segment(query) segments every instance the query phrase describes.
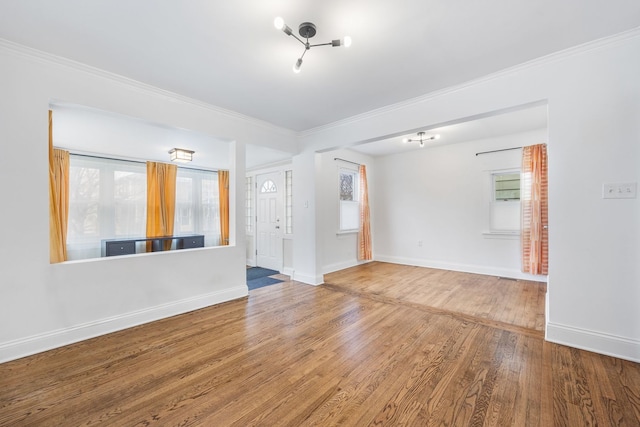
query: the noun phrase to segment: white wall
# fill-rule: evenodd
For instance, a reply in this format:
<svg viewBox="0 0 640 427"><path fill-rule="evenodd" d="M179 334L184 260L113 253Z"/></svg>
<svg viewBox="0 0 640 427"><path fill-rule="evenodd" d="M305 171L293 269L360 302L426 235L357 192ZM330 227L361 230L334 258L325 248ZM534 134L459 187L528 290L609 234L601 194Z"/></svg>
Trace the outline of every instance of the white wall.
<svg viewBox="0 0 640 427"><path fill-rule="evenodd" d="M293 157L293 228L295 237L293 241L293 270L292 279L313 285L319 285L323 283L324 279L322 272L323 263L320 227L316 226L317 219L321 218L323 210L315 195L319 192L318 186L320 185L316 177L320 174L320 156L311 150Z"/></svg>
<svg viewBox="0 0 640 427"><path fill-rule="evenodd" d="M257 141L278 150L295 150L295 135L291 132L93 69L0 41L0 136L4 155L0 157L0 173L4 183L2 212L3 238L0 242L0 326L0 362L104 333L246 295L244 229L245 143ZM189 129L233 141L232 156L230 209L231 247L209 248L55 264L49 264L48 187L48 126L47 113L50 103L59 101L101 109L179 128Z"/></svg>
<svg viewBox="0 0 640 427"><path fill-rule="evenodd" d="M547 57L479 80L303 133L300 137L301 154L396 135L494 111L546 100L549 107L549 223L550 257L546 335L548 340L633 360L640 361L640 220L640 204L638 199L622 200L602 200L602 183L613 182L638 182L640 173L640 44L640 28L611 38Z"/></svg>
<svg viewBox="0 0 640 427"><path fill-rule="evenodd" d="M340 210L339 199L339 168L344 168L357 171L359 166L334 160L336 157L352 162L365 165L367 169L367 178L369 183L373 181L375 174L374 162L372 157L350 150L342 149L323 153L318 155L317 192L316 197L321 213L318 219L317 226L321 237L319 243L322 249L322 263L321 270L323 274L354 266L363 262L358 260L357 233L339 233L340 224L339 217ZM372 245L375 249L375 210L370 208L372 227ZM370 188L369 195L371 205L375 199Z"/></svg>
<svg viewBox="0 0 640 427"><path fill-rule="evenodd" d="M519 236L488 236L482 233L489 232L489 203L491 195L490 174L492 170L519 169L521 162L521 149L475 156L479 152L546 143L547 137L547 129L455 144L421 148L406 153L376 158L376 178L369 189L374 196L373 210L376 214L375 260L469 272L544 281L547 277L526 275L520 272L520 245Z"/></svg>

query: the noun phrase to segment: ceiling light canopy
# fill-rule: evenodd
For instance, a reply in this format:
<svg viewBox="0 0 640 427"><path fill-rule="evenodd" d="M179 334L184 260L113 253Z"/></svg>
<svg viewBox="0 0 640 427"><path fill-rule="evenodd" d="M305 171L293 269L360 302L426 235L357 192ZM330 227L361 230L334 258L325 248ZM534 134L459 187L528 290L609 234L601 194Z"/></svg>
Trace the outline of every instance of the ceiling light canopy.
<svg viewBox="0 0 640 427"><path fill-rule="evenodd" d="M192 161L194 152L195 151L178 148L174 148L169 151L170 156L170 160L181 163L186 163Z"/></svg>
<svg viewBox="0 0 640 427"><path fill-rule="evenodd" d="M275 28L282 31L287 35L292 36L302 44L304 45L304 50L301 56L297 60L293 67L293 71L299 74L303 59L303 58L307 51L313 47L322 46L328 46L337 47L342 46L349 47L352 43L351 37L346 36L342 39L335 39L328 43L312 44L309 43L309 39L316 35L316 26L310 22L304 22L299 25L299 33L302 39L295 35L290 27L285 24L284 20L280 17L275 17L274 24Z"/></svg>
<svg viewBox="0 0 640 427"><path fill-rule="evenodd" d="M432 135L428 135L427 136L425 132L418 132L417 134L418 138L416 139L405 138L403 139L403 143L415 142L418 142L420 147L424 147L425 143L425 141L435 140L440 138L439 134Z"/></svg>

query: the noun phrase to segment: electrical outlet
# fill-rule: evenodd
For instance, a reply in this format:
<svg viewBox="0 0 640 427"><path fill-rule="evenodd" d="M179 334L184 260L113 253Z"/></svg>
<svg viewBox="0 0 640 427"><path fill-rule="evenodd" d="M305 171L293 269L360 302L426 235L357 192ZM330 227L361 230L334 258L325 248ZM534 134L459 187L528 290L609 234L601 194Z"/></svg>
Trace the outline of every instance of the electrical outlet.
<svg viewBox="0 0 640 427"><path fill-rule="evenodd" d="M637 183L633 182L634 183L604 183L602 191L602 199L632 199L637 197Z"/></svg>
<svg viewBox="0 0 640 427"><path fill-rule="evenodd" d="M422 247L423 243L423 242L422 240L418 240L417 245L419 246L417 247Z"/></svg>

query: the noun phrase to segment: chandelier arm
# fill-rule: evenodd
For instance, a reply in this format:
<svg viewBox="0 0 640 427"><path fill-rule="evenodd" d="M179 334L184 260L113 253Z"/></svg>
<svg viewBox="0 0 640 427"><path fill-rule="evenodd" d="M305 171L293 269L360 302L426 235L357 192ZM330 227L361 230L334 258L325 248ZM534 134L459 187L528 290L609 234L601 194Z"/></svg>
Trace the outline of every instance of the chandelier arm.
<svg viewBox="0 0 640 427"><path fill-rule="evenodd" d="M322 46L332 45L332 42L328 42L330 43L314 44L309 46L309 47L313 47Z"/></svg>
<svg viewBox="0 0 640 427"><path fill-rule="evenodd" d="M304 57L306 53L309 49L305 47L305 49L300 57L300 59L304 59L302 58Z"/></svg>
<svg viewBox="0 0 640 427"><path fill-rule="evenodd" d="M292 36L302 44L306 46L308 44L306 43L293 33L292 33L288 35Z"/></svg>

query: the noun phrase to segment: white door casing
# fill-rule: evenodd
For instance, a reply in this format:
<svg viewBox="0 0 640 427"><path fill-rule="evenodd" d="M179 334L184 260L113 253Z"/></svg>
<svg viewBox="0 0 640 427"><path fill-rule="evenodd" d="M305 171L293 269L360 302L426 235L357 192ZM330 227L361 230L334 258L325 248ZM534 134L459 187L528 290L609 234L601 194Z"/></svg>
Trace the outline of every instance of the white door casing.
<svg viewBox="0 0 640 427"><path fill-rule="evenodd" d="M282 172L273 172L271 173L257 175L256 180L256 207L257 224L256 229L257 240L256 249L256 262L257 266L271 269L279 271L282 269L282 248L283 226L282 220L283 202L283 177Z"/></svg>

